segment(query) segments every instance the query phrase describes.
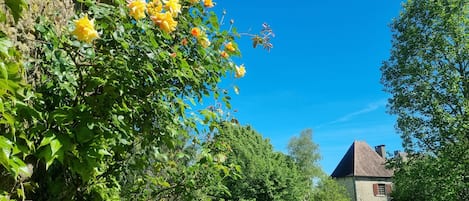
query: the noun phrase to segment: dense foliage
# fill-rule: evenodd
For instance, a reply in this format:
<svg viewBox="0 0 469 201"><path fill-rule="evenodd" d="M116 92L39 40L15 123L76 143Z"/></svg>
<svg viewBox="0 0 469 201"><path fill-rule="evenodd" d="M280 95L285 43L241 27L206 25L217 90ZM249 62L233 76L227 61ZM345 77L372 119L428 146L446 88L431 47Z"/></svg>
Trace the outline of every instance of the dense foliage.
<svg viewBox="0 0 469 201"><path fill-rule="evenodd" d="M310 129L302 132L299 137L295 137L290 140L289 149L294 151L288 155L283 153L274 151L268 139L264 139L261 135L248 126L247 127L229 123L225 123L219 133L215 135L214 141L224 144L231 150L226 157L226 162L239 165L239 178L233 177L224 180L224 183L229 190L230 194L222 198L229 200L311 200L334 201L345 201L349 200L346 194L346 190L323 172L317 163L319 156L317 146L312 140L312 133Z"/></svg>
<svg viewBox="0 0 469 201"><path fill-rule="evenodd" d="M319 169L316 163L319 156L310 136L304 145L297 140L293 143L297 150L313 146L305 152L296 152L291 156L273 150L272 145L249 127L244 127L227 121L238 122L221 109L230 109L228 90L218 88L218 83L224 78L229 79L242 78L247 71L243 65L237 66L231 58L240 54L235 40L239 35L231 22L226 26L211 9L215 4L210 0L127 1L121 0L96 1L92 0L67 0L53 3L37 0L6 0L0 4L0 137L0 200L244 200L340 200L341 188L324 175L315 188L312 178ZM270 50L269 37L274 34L265 23L259 36L251 34L254 48L259 45ZM196 111L190 109L208 97L216 98L217 105Z"/></svg>
<svg viewBox="0 0 469 201"><path fill-rule="evenodd" d="M397 128L401 135L405 149L408 154L408 160L397 160L392 163L396 169L394 181L396 186L394 196L396 200L469 200L469 194L469 56L469 2L465 0L453 0L449 1L437 0L409 0L403 6L403 11L399 17L392 25L393 33L393 45L390 58L382 67L383 76L382 81L387 92L391 93L392 97L389 102L390 112L397 115Z"/></svg>
<svg viewBox="0 0 469 201"><path fill-rule="evenodd" d="M218 134L215 136L215 140L227 145L232 151L227 156L227 162L239 165L240 173L240 178L230 178L224 181L231 194L224 199L228 200L301 200L310 190L306 182L302 179L302 175L294 161L286 155L275 151L269 141L264 138L250 127L245 127L226 123Z"/></svg>
<svg viewBox="0 0 469 201"><path fill-rule="evenodd" d="M245 68L234 64L230 58L240 54L234 39L238 35L233 27L230 32L219 29L221 25L216 14L209 9L215 5L209 1L150 1L97 1L88 0L74 2L71 11L76 12L75 19L66 19L67 23L59 24L63 19L39 14L35 20L33 34L34 41L24 56L14 47L20 36L2 32L0 36L0 87L0 164L0 195L3 199L24 198L36 200L79 200L156 199L183 200L208 199L211 194L223 193L225 189L220 182L227 175L231 174L231 165L207 159L213 154L223 154L222 147L216 153L206 150L207 145L195 137L205 132L199 128L206 124L212 131L217 125L218 114L209 109L201 110L201 118L190 113L190 106L208 96L219 98L229 107L229 96L216 86L226 76L241 78L245 72ZM21 25L21 16L42 4L35 1L14 1L6 0L1 11L2 27ZM195 34L193 29L198 29L201 33Z"/></svg>

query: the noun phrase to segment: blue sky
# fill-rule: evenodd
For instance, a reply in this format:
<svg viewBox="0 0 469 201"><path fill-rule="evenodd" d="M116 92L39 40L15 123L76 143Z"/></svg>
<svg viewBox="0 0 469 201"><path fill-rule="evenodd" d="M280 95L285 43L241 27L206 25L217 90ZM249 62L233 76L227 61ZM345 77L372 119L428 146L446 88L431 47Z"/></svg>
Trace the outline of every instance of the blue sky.
<svg viewBox="0 0 469 201"><path fill-rule="evenodd" d="M351 1L347 0L323 1L299 0L295 1L239 0L214 0L217 4L215 10L219 12L225 8L227 12L226 19L234 19L239 32L255 33L259 31L263 22L269 23L276 34L272 41L274 47L269 53L259 48L253 50L250 39L246 37L237 40L243 56L235 61L246 65L247 73L243 79L235 80L235 84L240 87L240 95L232 95L232 105L238 112L234 113L242 124L250 125L265 137L270 139L276 150L285 151L289 138L308 128L312 128L314 141L319 144L322 157L321 164L326 173L331 173L354 140L364 140L371 146L385 144L388 152L401 149L401 141L394 128L396 118L386 113L386 102L389 95L382 91L380 66L382 62L388 58L391 46L391 34L389 26L393 18L397 17L401 8L401 0L373 0Z"/></svg>

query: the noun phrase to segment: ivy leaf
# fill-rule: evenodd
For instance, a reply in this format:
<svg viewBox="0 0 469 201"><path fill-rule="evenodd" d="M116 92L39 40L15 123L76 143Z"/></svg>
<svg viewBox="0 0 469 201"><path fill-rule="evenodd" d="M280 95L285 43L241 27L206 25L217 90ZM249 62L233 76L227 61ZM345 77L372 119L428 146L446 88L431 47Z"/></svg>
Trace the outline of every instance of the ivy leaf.
<svg viewBox="0 0 469 201"><path fill-rule="evenodd" d="M9 158L11 153L12 143L10 140L2 136L0 136L0 148L1 146L0 153L0 164L1 164L5 167L7 167L9 164Z"/></svg>
<svg viewBox="0 0 469 201"><path fill-rule="evenodd" d="M46 145L50 144L50 143L54 138L55 140L55 135L54 135L50 133L49 132L46 136L46 137L43 138L38 148L39 148Z"/></svg>
<svg viewBox="0 0 469 201"><path fill-rule="evenodd" d="M52 151L51 155L55 155L60 148L62 147L62 143L57 139L55 139L50 142L51 151Z"/></svg>
<svg viewBox="0 0 469 201"><path fill-rule="evenodd" d="M28 168L28 167L21 159L17 157L13 157L12 160L13 161L17 164L18 164L18 173L24 178L28 178L32 176L32 169Z"/></svg>
<svg viewBox="0 0 469 201"><path fill-rule="evenodd" d="M0 62L0 79L8 79L8 71L4 63L2 62ZM0 46L2 45L1 43ZM1 46L0 48L2 48Z"/></svg>
<svg viewBox="0 0 469 201"><path fill-rule="evenodd" d="M8 38L2 37L0 39L0 56L7 56L8 54L8 50L11 46L12 48L12 42L7 39Z"/></svg>
<svg viewBox="0 0 469 201"><path fill-rule="evenodd" d="M23 10L26 9L27 5L26 1L24 0L5 0L5 3L7 7L11 10L11 14L12 14L15 21L17 23L22 14Z"/></svg>

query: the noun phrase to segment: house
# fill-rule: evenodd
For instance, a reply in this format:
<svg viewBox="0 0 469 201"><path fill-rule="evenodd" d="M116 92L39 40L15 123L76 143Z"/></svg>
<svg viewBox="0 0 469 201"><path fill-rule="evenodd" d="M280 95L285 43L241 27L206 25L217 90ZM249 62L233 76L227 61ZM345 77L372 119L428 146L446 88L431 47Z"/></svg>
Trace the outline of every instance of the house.
<svg viewBox="0 0 469 201"><path fill-rule="evenodd" d="M384 145L375 146L375 152L366 142L360 141L354 141L336 168L331 175L339 183L345 186L350 196L352 201L390 201L391 199L390 194L392 190L392 181L393 171L385 168L385 158L386 154Z"/></svg>

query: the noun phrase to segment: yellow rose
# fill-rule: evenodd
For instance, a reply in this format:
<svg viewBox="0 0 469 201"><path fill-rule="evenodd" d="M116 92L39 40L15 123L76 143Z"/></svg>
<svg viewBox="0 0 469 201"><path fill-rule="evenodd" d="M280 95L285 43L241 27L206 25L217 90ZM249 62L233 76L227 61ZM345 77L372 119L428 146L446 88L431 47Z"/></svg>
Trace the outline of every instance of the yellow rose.
<svg viewBox="0 0 469 201"><path fill-rule="evenodd" d="M133 17L135 20L139 20L143 18L145 18L146 2L143 0L135 0L131 2L126 6L130 9L130 11L129 15Z"/></svg>
<svg viewBox="0 0 469 201"><path fill-rule="evenodd" d="M178 22L174 20L171 13L170 12L167 12L163 13L157 13L156 15L152 16L151 17L152 21L157 25L159 25L160 29L161 29L166 32L169 33L175 30L178 23Z"/></svg>
<svg viewBox="0 0 469 201"><path fill-rule="evenodd" d="M160 0L153 0L153 1L147 4L147 11L150 16L153 16L162 11L162 4Z"/></svg>
<svg viewBox="0 0 469 201"><path fill-rule="evenodd" d="M165 9L170 12L172 13L173 17L177 17L178 13L181 13L181 5L179 4L179 0L167 0L169 1L165 1Z"/></svg>
<svg viewBox="0 0 469 201"><path fill-rule="evenodd" d="M245 76L246 71L244 65L240 65L242 66L237 67L239 66L236 66L235 77L237 78L241 78Z"/></svg>
<svg viewBox="0 0 469 201"><path fill-rule="evenodd" d="M229 51L230 52L234 52L236 50L232 43L230 42L225 45L225 49Z"/></svg>
<svg viewBox="0 0 469 201"><path fill-rule="evenodd" d="M85 16L79 19L74 21L75 25L75 28L73 32L71 33L73 34L79 39L77 40L88 42L86 43L90 43L93 40L99 37L98 33L97 32L94 28L94 19L90 21L87 15L85 15Z"/></svg>
<svg viewBox="0 0 469 201"><path fill-rule="evenodd" d="M205 7L210 8L214 7L214 2L213 4L212 0L204 0L204 5Z"/></svg>

